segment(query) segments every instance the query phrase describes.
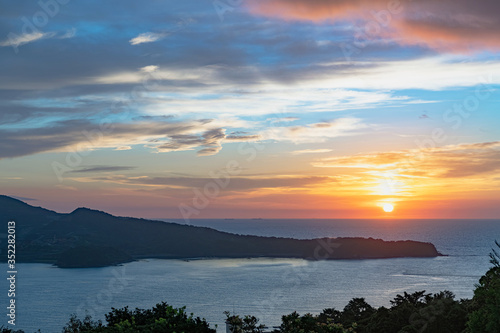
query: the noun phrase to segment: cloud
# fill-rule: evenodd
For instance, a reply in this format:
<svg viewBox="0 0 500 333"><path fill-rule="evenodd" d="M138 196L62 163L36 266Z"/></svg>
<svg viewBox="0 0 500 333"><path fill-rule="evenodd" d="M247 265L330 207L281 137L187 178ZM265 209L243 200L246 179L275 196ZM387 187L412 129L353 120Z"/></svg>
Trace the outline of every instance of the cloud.
<svg viewBox="0 0 500 333"><path fill-rule="evenodd" d="M100 125L88 120L66 120L48 124L40 128L0 129L0 159L23 156L50 151L69 151L74 150L83 151L104 148L115 148L137 144L145 145L155 149L157 145L151 145L151 141L163 142L168 136L189 135L205 130L206 122L189 121L183 122L147 122L125 123L111 123L103 130Z"/></svg>
<svg viewBox="0 0 500 333"><path fill-rule="evenodd" d="M71 28L64 33L58 36L57 32L42 32L38 30L28 33L23 33L19 35L11 32L6 36L9 37L5 40L0 42L0 46L9 47L13 47L17 49L20 46L37 41L43 39L53 38L62 39L66 39L73 38L76 34L76 28Z"/></svg>
<svg viewBox="0 0 500 333"><path fill-rule="evenodd" d="M483 49L500 49L500 41L497 33L500 29L500 4L494 0L480 0L472 2L467 0L424 0L411 2L396 0L392 1L382 0L258 0L247 2L249 11L257 15L288 20L303 20L321 23L334 22L353 22L358 28L358 37L360 31L366 35L365 39L382 38L388 37L401 44L421 44L431 48L461 51L471 51ZM358 21L363 19L364 23Z"/></svg>
<svg viewBox="0 0 500 333"><path fill-rule="evenodd" d="M60 39L65 39L72 38L76 36L76 28L72 28L68 30L65 33L60 36L57 37Z"/></svg>
<svg viewBox="0 0 500 333"><path fill-rule="evenodd" d="M345 19L347 15L359 16L362 8L369 9L373 9L385 1L369 0L360 1L346 0L259 0L248 2L247 5L254 14L270 17L276 17L288 20L304 20L315 21L338 20Z"/></svg>
<svg viewBox="0 0 500 333"><path fill-rule="evenodd" d="M252 141L259 139L260 135L242 135L237 132L227 136L224 128L215 128L205 131L204 133L197 135L188 135L182 134L169 136L169 142L157 146L158 152L166 152L179 151L192 150L199 147L204 147L196 153L199 156L207 156L217 154L222 148L222 142L229 142Z"/></svg>
<svg viewBox="0 0 500 333"><path fill-rule="evenodd" d="M473 177L484 174L496 174L500 169L500 141L452 145L442 147L384 152L379 152L349 156L332 157L313 162L313 166L320 167L345 168L353 168L363 170L373 170L378 173L389 172L404 177L453 178Z"/></svg>
<svg viewBox="0 0 500 333"><path fill-rule="evenodd" d="M319 159L311 164L316 167L334 168L330 173L334 173L339 185L339 191L344 191L348 195L356 194L377 196L402 201L402 197L441 198L449 194L455 197L463 196L468 198L473 191L491 191L493 184L497 183L496 177L500 170L500 141L492 142L477 143L443 146L443 147L370 153L347 156L341 156Z"/></svg>
<svg viewBox="0 0 500 333"><path fill-rule="evenodd" d="M417 59L374 62L370 64L360 63L359 67L344 71L344 76L334 76L318 79L327 87L339 87L343 84L345 88L354 88L375 90L380 89L395 90L412 89L435 90L443 90L455 87L472 87L482 85L481 92L492 89L487 85L500 84L500 76L495 75L500 69L500 62L467 61L466 58L450 56L436 56ZM397 97L385 92L393 104L398 102L407 104L420 103L425 103L424 101L411 99L404 96ZM383 103L377 98L383 98L383 92L379 91L378 95L368 93L364 96L366 104ZM325 65L325 72L329 71Z"/></svg>
<svg viewBox="0 0 500 333"><path fill-rule="evenodd" d="M481 84L500 84L500 76L492 74L500 71L500 61L475 61L459 56L435 56L416 59L361 62L356 66L349 66L344 62L328 62L308 65L297 71L293 69L287 71L291 81L283 85L272 72L261 69L262 77L252 82L229 81L226 77L227 68L209 67L179 70L162 66L154 71L156 88L154 92L156 96L144 110L151 115L163 114L165 109L182 110L182 114L189 113L204 114L208 112L226 115L252 115L261 114L271 115L285 109L287 113L297 113L305 109L310 112L327 112L410 104L431 103L435 101L417 99L394 92L409 89L442 90L457 87L471 87ZM107 74L93 79L94 83L114 85L130 83L141 84L144 80L144 70ZM269 120L274 123L295 121L297 117L283 117ZM234 84L239 84L239 89L234 92Z"/></svg>
<svg viewBox="0 0 500 333"><path fill-rule="evenodd" d="M183 17L178 19L176 23L171 28L166 31L162 32L150 32L142 33L135 37L129 40L131 45L136 45L144 43L149 43L158 41L170 35L175 32L177 32L196 22L192 17Z"/></svg>
<svg viewBox="0 0 500 333"><path fill-rule="evenodd" d="M169 142L157 146L158 151L163 152L181 151L190 150L201 146L206 148L204 148L197 153L201 156L217 154L222 147L221 142L225 137L225 130L220 128L207 131L200 135L188 135L184 134L172 135L169 136Z"/></svg>
<svg viewBox="0 0 500 333"><path fill-rule="evenodd" d="M120 147L116 147L115 150L120 151L130 150L133 148L129 146L118 146Z"/></svg>
<svg viewBox="0 0 500 333"><path fill-rule="evenodd" d="M238 142L245 141L255 141L260 139L262 137L259 135L229 135L225 137L226 141Z"/></svg>
<svg viewBox="0 0 500 333"><path fill-rule="evenodd" d="M313 143L324 142L328 139L343 136L353 135L360 130L369 127L359 119L355 118L339 118L329 122L314 123L308 125L284 127L272 127L264 131L260 134L263 139L270 139L280 141L290 141L296 143Z"/></svg>
<svg viewBox="0 0 500 333"><path fill-rule="evenodd" d="M145 33L142 33L138 35L138 36L131 39L129 41L131 45L136 45L146 43L156 42L156 41L160 40L166 36L166 34L164 33L158 33L149 32Z"/></svg>
<svg viewBox="0 0 500 333"><path fill-rule="evenodd" d="M203 156L213 155L219 152L222 148L221 142L225 137L225 130L220 128L216 129L210 130L202 134L203 142L202 140L201 146L206 147L198 151L198 155Z"/></svg>
<svg viewBox="0 0 500 333"><path fill-rule="evenodd" d="M91 167L87 167L72 171L72 172L77 173L93 173L110 172L123 171L127 171L135 169L137 167L121 166L95 166Z"/></svg>
<svg viewBox="0 0 500 333"><path fill-rule="evenodd" d="M270 188L299 188L321 184L334 181L334 179L326 176L312 176L308 177L300 176L281 176L265 178L263 177L243 177L230 177L228 181L225 178L221 180L227 185L222 188L226 191L243 191ZM188 189L195 188L203 188L206 184L214 182L214 178L192 177L153 177L149 176L139 177L111 176L101 177L93 178L94 181L105 181L114 182L122 184L155 186L163 187L182 188ZM223 173L220 177L225 177Z"/></svg>
<svg viewBox="0 0 500 333"><path fill-rule="evenodd" d="M157 71L159 67L155 65L150 65L148 66L142 67L140 70L143 72L147 73L151 73Z"/></svg>
<svg viewBox="0 0 500 333"><path fill-rule="evenodd" d="M325 153L332 152L332 150L330 149L303 149L305 150L300 150L292 151L291 154L297 155L306 154L310 154Z"/></svg>
<svg viewBox="0 0 500 333"><path fill-rule="evenodd" d="M268 118L267 121L268 121L272 124L275 124L293 122L301 119L297 117L281 117L279 118Z"/></svg>
<svg viewBox="0 0 500 333"><path fill-rule="evenodd" d="M106 148L111 148L115 150L131 150L133 145L141 145L162 153L177 151L193 150L199 148L197 156L205 156L217 154L221 149L224 142L254 141L260 139L259 135L238 131L226 136L226 128L217 127L222 124L228 128L242 125L238 121L233 126L230 118L224 121L209 119L176 121L172 116L155 117L147 116L134 117L135 123L110 121L105 128L89 119L62 120L48 123L42 127L6 128L0 129L0 137L4 138L0 142L0 159L24 156L43 152L56 151L83 151Z"/></svg>
<svg viewBox="0 0 500 333"><path fill-rule="evenodd" d="M284 118L279 118L278 121L283 122L291 122L296 121L301 119L297 117L282 117Z"/></svg>
<svg viewBox="0 0 500 333"><path fill-rule="evenodd" d="M39 31L36 31L31 33L26 33L19 35L17 35L13 33L8 35L8 39L1 42L0 41L0 46L5 46L3 47L12 46L16 48L22 45L26 44L42 39L51 37L55 35L53 32L43 33Z"/></svg>

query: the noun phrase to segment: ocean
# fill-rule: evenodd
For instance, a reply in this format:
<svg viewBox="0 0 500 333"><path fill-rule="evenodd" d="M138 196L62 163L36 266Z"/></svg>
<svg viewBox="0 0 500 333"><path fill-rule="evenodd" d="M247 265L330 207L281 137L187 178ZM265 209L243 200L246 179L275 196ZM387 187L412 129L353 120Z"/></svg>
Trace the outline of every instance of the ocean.
<svg viewBox="0 0 500 333"><path fill-rule="evenodd" d="M342 309L352 297L364 297L373 306L389 306L391 300L398 294L422 290L432 293L449 289L459 298L472 298L475 283L490 267L488 255L496 239L500 240L500 220L242 220L191 220L191 225L204 226L232 233L305 239L321 237L370 237L388 240L414 240L432 242L444 256L435 258L407 258L364 260L308 261L297 259L246 259L172 260L148 259L113 267L82 269L61 269L45 264L18 264L16 295L16 329L33 332L40 328L42 332L60 332L73 312L81 318L87 313L96 319L104 319L104 314L110 311L111 307L149 308L162 301L178 307L186 305L187 311L204 318L224 332L224 310L241 315L255 315L267 326L279 325L281 316L296 311L300 313L318 313L327 308ZM0 285L2 292L1 305L4 310L8 305L6 278ZM1 325L7 325L7 317L4 313ZM1 268L7 276L6 263Z"/></svg>

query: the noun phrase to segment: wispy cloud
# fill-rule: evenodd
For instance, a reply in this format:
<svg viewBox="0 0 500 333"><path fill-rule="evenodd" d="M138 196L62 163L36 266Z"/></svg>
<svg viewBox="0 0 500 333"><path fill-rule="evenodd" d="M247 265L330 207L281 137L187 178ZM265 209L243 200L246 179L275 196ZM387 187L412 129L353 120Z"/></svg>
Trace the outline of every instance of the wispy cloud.
<svg viewBox="0 0 500 333"><path fill-rule="evenodd" d="M149 43L158 41L168 35L164 33L145 32L147 33L142 33L135 37L129 40L129 41L131 45L137 45L145 43Z"/></svg>
<svg viewBox="0 0 500 333"><path fill-rule="evenodd" d="M158 151L165 152L192 150L199 147L203 148L197 152L197 156L207 156L217 154L222 148L222 143L225 141L231 142L246 141L252 141L258 139L259 135L243 135L236 133L237 134L226 135L226 130L222 128L216 128L214 129L210 129L199 135L187 135L183 134L177 135L171 135L168 142L157 146Z"/></svg>
<svg viewBox="0 0 500 333"><path fill-rule="evenodd" d="M226 139L226 141L240 142L243 141L255 141L260 139L262 137L259 135L227 135L225 139Z"/></svg>
<svg viewBox="0 0 500 333"><path fill-rule="evenodd" d="M285 188L300 188L322 184L335 181L335 179L324 176L302 176L292 175L290 176L258 177L231 177L231 179L224 188L225 191L241 191L262 189ZM113 182L121 184L139 185L190 189L195 188L202 188L208 183L212 182L214 178L192 177L153 177L149 176L139 177L111 176L93 178L88 180Z"/></svg>
<svg viewBox="0 0 500 333"><path fill-rule="evenodd" d="M341 156L319 159L311 164L316 167L335 168L333 172L338 179L341 186L339 189L352 194L376 196L383 198L389 198L393 201L404 200L401 198L428 198L449 193L456 197L461 195L471 196L472 192L492 189L491 185L499 182L495 178L500 170L500 141L480 143L452 145L434 148L367 153L348 156Z"/></svg>
<svg viewBox="0 0 500 333"><path fill-rule="evenodd" d="M1 42L0 41L0 46L4 46L5 47L9 46L18 47L22 45L37 41L38 40L51 37L55 35L55 33L51 32L44 33L39 31L35 31L35 32L20 34L22 35L17 35L13 34L9 36L9 38Z"/></svg>
<svg viewBox="0 0 500 333"><path fill-rule="evenodd" d="M268 118L267 121L268 121L272 124L275 124L292 122L300 120L300 118L296 117L281 117L277 118Z"/></svg>
<svg viewBox="0 0 500 333"><path fill-rule="evenodd" d="M384 152L376 152L368 154L363 154L326 158L313 163L317 167L348 168L353 168L363 170L375 170L379 172L390 171L401 176L436 178L458 178L498 172L500 168L500 141L491 142L451 145L442 147Z"/></svg>
<svg viewBox="0 0 500 333"><path fill-rule="evenodd" d="M327 122L315 123L307 125L283 127L272 127L261 133L262 139L270 139L278 141L290 141L296 143L313 143L324 142L328 139L343 136L355 135L357 131L369 127L359 119L355 118L340 118Z"/></svg>
<svg viewBox="0 0 500 333"><path fill-rule="evenodd" d="M188 135L182 134L169 136L169 142L157 146L157 149L161 152L181 151L194 149L194 148L202 146L204 148L197 152L201 156L213 155L219 152L222 148L221 142L225 137L225 130L220 128L216 129L209 130L200 135Z"/></svg>
<svg viewBox="0 0 500 333"><path fill-rule="evenodd" d="M0 129L0 136L4 138L0 143L0 158L19 157L49 151L69 151L79 145L81 149L117 148L127 145L146 145L154 149L158 144L151 146L151 141L160 142L170 135L188 134L206 130L206 122L154 122L118 123L109 124L114 129L107 131L102 131L98 124L85 120L76 120L60 121L48 124L41 128L5 129Z"/></svg>
<svg viewBox="0 0 500 333"><path fill-rule="evenodd" d="M133 148L129 146L118 146L120 147L116 147L115 150L120 151L130 150Z"/></svg>
<svg viewBox="0 0 500 333"><path fill-rule="evenodd" d="M154 72L158 70L159 66L153 65L147 65L149 66L145 66L139 69L141 70L141 71L145 73L150 73Z"/></svg>
<svg viewBox="0 0 500 333"><path fill-rule="evenodd" d="M99 173L108 172L127 171L132 170L136 168L137 167L123 166L93 166L91 167L87 167L81 168L73 171L71 172L78 173Z"/></svg>
<svg viewBox="0 0 500 333"><path fill-rule="evenodd" d="M68 30L63 34L57 37L60 39L65 39L72 38L76 36L76 28L72 28Z"/></svg>
<svg viewBox="0 0 500 333"><path fill-rule="evenodd" d="M197 155L204 156L217 154L221 149L224 142L254 141L260 139L260 135L239 131L226 135L226 129L246 123L237 121L233 124L232 119L220 120L208 119L177 121L171 117L138 117L134 123L113 122L108 125L113 129L106 131L101 130L98 124L90 120L82 119L64 120L48 123L44 127L0 129L0 134L4 139L0 141L0 159L4 158L24 156L49 151L67 151L73 149L77 146L92 150L106 148L111 148L117 150L131 150L134 145L145 146L156 152L168 153L166 152L193 150L199 148ZM218 127L222 124L226 127Z"/></svg>

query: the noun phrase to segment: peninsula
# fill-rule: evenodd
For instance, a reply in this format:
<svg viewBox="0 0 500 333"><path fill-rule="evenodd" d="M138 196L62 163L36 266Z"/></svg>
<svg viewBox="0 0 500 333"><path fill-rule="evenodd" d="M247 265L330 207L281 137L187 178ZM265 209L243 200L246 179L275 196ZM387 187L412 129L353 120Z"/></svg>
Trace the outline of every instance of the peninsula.
<svg viewBox="0 0 500 333"><path fill-rule="evenodd" d="M124 217L117 217L104 212L85 208L79 208L68 214L59 213L39 207L35 207L8 196L0 196L0 219L5 225L9 221L16 221L16 257L19 262L38 262L49 263L66 268L109 266L145 258L185 259L194 258L249 258L253 257L300 258L311 260L352 259L369 259L407 257L435 257L441 255L431 243L412 241L386 241L370 238L326 238L302 240L288 238L266 237L233 234L219 231L210 228L150 220Z"/></svg>

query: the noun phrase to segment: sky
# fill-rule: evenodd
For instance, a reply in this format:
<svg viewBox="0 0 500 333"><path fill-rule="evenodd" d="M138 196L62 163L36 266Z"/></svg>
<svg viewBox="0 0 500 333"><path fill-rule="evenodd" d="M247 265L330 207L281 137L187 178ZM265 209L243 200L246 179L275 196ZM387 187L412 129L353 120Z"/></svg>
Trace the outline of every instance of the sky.
<svg viewBox="0 0 500 333"><path fill-rule="evenodd" d="M19 1L0 0L0 192L31 204L66 213L83 206L125 216L168 219L231 218L496 218L500 217L500 37L500 2L493 0L212 0L87 1L63 0Z"/></svg>

